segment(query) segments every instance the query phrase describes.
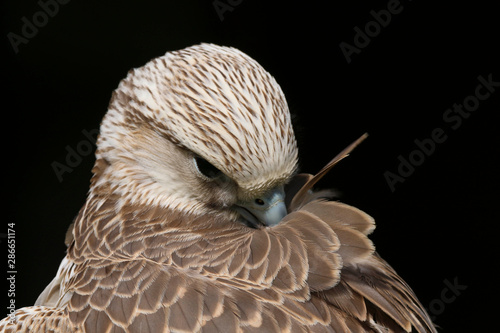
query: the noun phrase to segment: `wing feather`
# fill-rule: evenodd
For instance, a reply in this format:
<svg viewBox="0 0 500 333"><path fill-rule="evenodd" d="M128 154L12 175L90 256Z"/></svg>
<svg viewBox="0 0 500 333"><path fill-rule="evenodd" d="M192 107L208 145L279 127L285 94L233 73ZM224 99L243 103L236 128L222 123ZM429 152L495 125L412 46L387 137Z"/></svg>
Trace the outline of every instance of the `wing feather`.
<svg viewBox="0 0 500 333"><path fill-rule="evenodd" d="M169 322L169 329L180 332L196 332L200 330L202 323L203 297L202 293L205 291L200 287L205 287L205 285L201 283L192 283L186 290L183 296L169 307L170 311Z"/></svg>
<svg viewBox="0 0 500 333"><path fill-rule="evenodd" d="M374 229L373 219L364 212L342 203L327 201L303 194L310 202L303 201L299 209L290 213L278 226L271 228L249 229L244 226L232 226L212 224L211 228L184 230L174 227L157 227L154 223L146 224L125 219L147 215L140 213L142 207L137 207L134 215L123 215L119 218L108 218L104 212L99 212L99 220L120 221L120 227L89 227L86 232L76 221L75 230L81 230L85 237L72 242L65 267L71 267L71 278L65 278L65 287L61 289L62 277L51 285L52 295L60 295L63 291L72 295L68 302L65 317L71 327L105 332L122 331L151 331L160 332L174 330L187 332L210 331L246 332L256 329L274 331L377 332L383 327L410 332L413 326L420 332L435 332L432 323L411 290L386 263L379 259L367 235ZM207 215L205 223L199 216L195 225L205 226L210 219ZM87 211L110 206L101 204L87 207ZM51 300L57 298L44 291L44 299ZM168 212L154 211L162 216L170 216ZM146 228L140 234L137 230L138 224ZM303 181L309 182L311 177L303 177ZM78 255L83 255L87 261L82 261ZM107 209L107 214L118 214ZM99 235L102 240L92 240Z"/></svg>

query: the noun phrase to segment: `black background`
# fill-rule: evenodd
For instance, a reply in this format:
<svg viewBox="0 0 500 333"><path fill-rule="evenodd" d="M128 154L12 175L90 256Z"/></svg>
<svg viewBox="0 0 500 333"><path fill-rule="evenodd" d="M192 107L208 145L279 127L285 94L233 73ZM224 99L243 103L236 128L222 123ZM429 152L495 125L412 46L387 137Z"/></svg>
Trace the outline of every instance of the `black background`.
<svg viewBox="0 0 500 333"><path fill-rule="evenodd" d="M221 21L212 1L72 1L59 7L59 11L38 29L38 33L15 51L7 37L9 31L21 36L24 16L30 21L41 8L37 1L3 1L2 30L6 60L2 62L3 91L4 177L9 217L4 219L2 253L7 253L4 242L8 223L16 223L16 307L30 306L55 274L60 261L65 254L64 237L67 227L85 200L94 161L93 153L85 156L59 181L52 167L54 160L64 165L68 149L83 148L87 140L82 131L96 129L106 110L112 92L130 68L141 66L166 52L202 42L210 42L239 48L260 62L282 86L294 117L303 171L314 173L349 143L366 131L371 136L320 183L320 187L335 187L343 193L342 200L364 210L375 217L378 226L372 237L379 252L413 288L426 308L430 305L437 324L443 327L443 332L476 332L493 327L498 284L498 256L497 225L500 221L498 185L500 87L454 130L442 119L445 111L474 93L480 76L500 82L498 9L493 5L474 2L401 0L402 9L348 64L339 46L342 41L353 45L356 25L362 30L373 18L369 11L386 9L389 1L292 2L288 1L232 1L232 11L223 12ZM429 139L434 128L442 128L447 138L392 191L384 177L387 171L397 173L400 155L406 158L418 148L413 140ZM452 293L446 290L445 279L468 287L451 301Z"/></svg>

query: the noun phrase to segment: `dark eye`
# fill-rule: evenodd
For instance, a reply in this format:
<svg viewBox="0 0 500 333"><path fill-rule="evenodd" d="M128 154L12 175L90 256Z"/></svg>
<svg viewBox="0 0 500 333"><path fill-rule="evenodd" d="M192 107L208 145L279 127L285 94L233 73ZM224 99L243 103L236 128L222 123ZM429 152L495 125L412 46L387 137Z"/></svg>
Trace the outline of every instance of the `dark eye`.
<svg viewBox="0 0 500 333"><path fill-rule="evenodd" d="M255 199L255 203L260 206L263 206L265 203L263 200L258 198L259 199Z"/></svg>
<svg viewBox="0 0 500 333"><path fill-rule="evenodd" d="M222 172L206 160L198 156L194 158L195 163L198 170L202 175L210 179L216 178L222 174Z"/></svg>

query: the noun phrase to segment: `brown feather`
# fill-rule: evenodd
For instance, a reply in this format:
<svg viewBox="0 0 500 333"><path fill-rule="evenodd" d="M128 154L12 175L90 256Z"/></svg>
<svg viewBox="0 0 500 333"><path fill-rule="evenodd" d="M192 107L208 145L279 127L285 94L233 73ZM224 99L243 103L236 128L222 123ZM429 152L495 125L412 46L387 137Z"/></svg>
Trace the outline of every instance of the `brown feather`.
<svg viewBox="0 0 500 333"><path fill-rule="evenodd" d="M329 224L333 229L338 225L348 226L366 235L369 235L375 228L375 223L373 218L364 212L356 208L340 202L319 200L317 201L313 201L304 206L303 209L315 215L323 221Z"/></svg>
<svg viewBox="0 0 500 333"><path fill-rule="evenodd" d="M367 138L368 134L366 133L352 143L337 155L324 167L315 175L311 178L308 178L304 184L296 193L292 199L290 205L291 210L294 210L298 208L304 203L304 199L307 192L311 190L314 185L336 165L341 160L349 155L350 152L363 141Z"/></svg>
<svg viewBox="0 0 500 333"><path fill-rule="evenodd" d="M142 68L132 70L113 95L108 112L102 123L91 186L87 200L65 236L69 251L56 277L40 296L36 306L23 308L17 311L18 322L0 321L0 332L52 332L56 333L111 332L337 332L435 332L431 320L408 285L377 254L368 236L375 227L374 220L361 210L339 202L328 201L332 192L312 192L313 186L368 135L363 135L341 152L315 175L299 174L292 177L297 167L297 148L285 99L275 80L253 60L236 50L206 44L170 53L150 62ZM249 228L241 222L232 207L241 201L252 200L276 186L286 186L287 215L277 226ZM223 174L213 179L205 179L196 161L199 156Z"/></svg>

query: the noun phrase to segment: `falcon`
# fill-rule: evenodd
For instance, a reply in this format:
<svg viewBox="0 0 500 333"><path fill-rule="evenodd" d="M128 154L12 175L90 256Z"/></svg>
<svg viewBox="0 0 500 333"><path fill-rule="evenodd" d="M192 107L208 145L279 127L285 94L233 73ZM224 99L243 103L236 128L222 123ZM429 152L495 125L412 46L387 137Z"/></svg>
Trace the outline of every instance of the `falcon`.
<svg viewBox="0 0 500 333"><path fill-rule="evenodd" d="M201 44L165 54L140 68L131 70L112 95L108 110L101 123L92 178L87 199L66 236L67 252L54 279L40 295L34 306L22 308L0 322L0 332L339 332L436 332L428 315L410 288L376 252L368 236L374 229L374 220L361 210L331 199L329 192L312 190L315 183L362 140L364 135L344 150L316 175L297 173L298 151L285 96L275 79L254 60L237 49L209 44Z"/></svg>

